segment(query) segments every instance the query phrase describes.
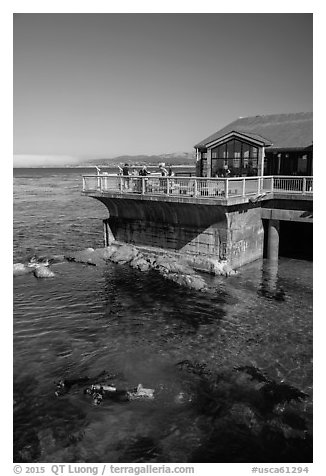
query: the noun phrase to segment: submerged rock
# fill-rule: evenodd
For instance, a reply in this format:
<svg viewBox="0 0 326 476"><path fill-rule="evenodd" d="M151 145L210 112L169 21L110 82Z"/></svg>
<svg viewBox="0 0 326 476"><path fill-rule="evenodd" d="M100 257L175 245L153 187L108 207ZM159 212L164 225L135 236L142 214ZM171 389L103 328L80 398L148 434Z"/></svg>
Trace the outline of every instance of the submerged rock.
<svg viewBox="0 0 326 476"><path fill-rule="evenodd" d="M40 266L36 268L35 269L33 273L35 277L40 278L51 278L55 276L55 274L46 266Z"/></svg>
<svg viewBox="0 0 326 476"><path fill-rule="evenodd" d="M33 268L29 267L22 263L15 263L13 266L13 276L16 276L28 274L33 272Z"/></svg>
<svg viewBox="0 0 326 476"><path fill-rule="evenodd" d="M200 291L206 290L207 286L204 280L201 276L197 275L192 275L173 273L167 273L162 275L167 279L171 280L182 286L188 287L188 288Z"/></svg>

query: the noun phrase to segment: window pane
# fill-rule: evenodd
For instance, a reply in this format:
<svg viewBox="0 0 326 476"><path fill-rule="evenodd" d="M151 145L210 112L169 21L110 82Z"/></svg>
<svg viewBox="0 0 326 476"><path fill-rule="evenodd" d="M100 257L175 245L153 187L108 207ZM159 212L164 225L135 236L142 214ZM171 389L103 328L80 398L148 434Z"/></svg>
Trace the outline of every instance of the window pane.
<svg viewBox="0 0 326 476"><path fill-rule="evenodd" d="M234 156L234 140L232 140L227 143L227 158L233 158Z"/></svg>
<svg viewBox="0 0 326 476"><path fill-rule="evenodd" d="M226 144L224 144L220 146L218 148L218 158L226 158Z"/></svg>
<svg viewBox="0 0 326 476"><path fill-rule="evenodd" d="M253 159L258 157L258 149L255 147L251 146L250 149L251 149L251 153L250 154Z"/></svg>
<svg viewBox="0 0 326 476"><path fill-rule="evenodd" d="M244 159L248 159L249 157L250 152L250 148L249 144L243 143L243 157Z"/></svg>
<svg viewBox="0 0 326 476"><path fill-rule="evenodd" d="M223 169L224 161L223 159L212 159L212 163L211 176L213 177L217 176L221 176L222 174Z"/></svg>
<svg viewBox="0 0 326 476"><path fill-rule="evenodd" d="M233 161L233 166L235 169L239 169L241 164L241 159L239 158L234 158Z"/></svg>
<svg viewBox="0 0 326 476"><path fill-rule="evenodd" d="M251 159L249 162L254 172L256 172L257 167L258 163L258 148L254 147L251 147L250 155L251 155L250 159Z"/></svg>
<svg viewBox="0 0 326 476"><path fill-rule="evenodd" d="M241 145L242 145L240 141L236 140L234 142L234 158L239 159L240 159L241 155Z"/></svg>

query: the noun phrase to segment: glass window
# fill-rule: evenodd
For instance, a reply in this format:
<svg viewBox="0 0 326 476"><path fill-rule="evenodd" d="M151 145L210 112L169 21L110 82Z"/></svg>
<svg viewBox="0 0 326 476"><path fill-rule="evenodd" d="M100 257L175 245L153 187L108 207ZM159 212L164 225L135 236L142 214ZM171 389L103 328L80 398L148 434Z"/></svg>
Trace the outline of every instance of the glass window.
<svg viewBox="0 0 326 476"><path fill-rule="evenodd" d="M240 141L236 140L234 142L234 158L236 159L240 159L241 157L241 153L242 143Z"/></svg>
<svg viewBox="0 0 326 476"><path fill-rule="evenodd" d="M249 159L250 152L250 148L249 144L243 143L243 158Z"/></svg>
<svg viewBox="0 0 326 476"><path fill-rule="evenodd" d="M258 148L249 144L236 139L231 139L231 140L212 149L212 162L211 173L213 178L216 174L220 175L223 170L223 166L227 164L231 171L231 175L239 175L243 174L248 175L257 175L258 167Z"/></svg>
<svg viewBox="0 0 326 476"><path fill-rule="evenodd" d="M251 166L253 169L257 169L258 163L258 148L252 146L250 152L250 157L251 161L250 162Z"/></svg>
<svg viewBox="0 0 326 476"><path fill-rule="evenodd" d="M224 159L220 159L220 158L218 159L212 159L212 177L221 176L222 176L224 168L223 170L223 168L225 163Z"/></svg>
<svg viewBox="0 0 326 476"><path fill-rule="evenodd" d="M234 156L234 140L232 140L227 143L227 158L233 158Z"/></svg>
<svg viewBox="0 0 326 476"><path fill-rule="evenodd" d="M251 158L253 158L253 159L258 157L258 148L251 146L250 149L251 149L250 152Z"/></svg>
<svg viewBox="0 0 326 476"><path fill-rule="evenodd" d="M304 155L298 158L298 167L297 167L299 175L303 175L307 174L307 163L308 163L307 159L307 155Z"/></svg>
<svg viewBox="0 0 326 476"><path fill-rule="evenodd" d="M224 144L220 146L218 148L218 158L226 158L226 144Z"/></svg>

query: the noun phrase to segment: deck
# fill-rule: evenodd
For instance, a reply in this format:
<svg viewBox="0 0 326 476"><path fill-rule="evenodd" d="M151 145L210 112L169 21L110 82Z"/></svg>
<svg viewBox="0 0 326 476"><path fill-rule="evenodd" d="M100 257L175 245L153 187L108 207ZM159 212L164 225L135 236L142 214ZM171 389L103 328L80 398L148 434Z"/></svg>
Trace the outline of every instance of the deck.
<svg viewBox="0 0 326 476"><path fill-rule="evenodd" d="M128 198L138 198L159 201L184 201L207 203L232 204L265 199L276 198L312 200L313 196L313 177L297 176L272 176L250 177L214 178L190 177L166 177L150 176L146 177L100 174L83 176L83 193L87 195L104 196L118 196Z"/></svg>

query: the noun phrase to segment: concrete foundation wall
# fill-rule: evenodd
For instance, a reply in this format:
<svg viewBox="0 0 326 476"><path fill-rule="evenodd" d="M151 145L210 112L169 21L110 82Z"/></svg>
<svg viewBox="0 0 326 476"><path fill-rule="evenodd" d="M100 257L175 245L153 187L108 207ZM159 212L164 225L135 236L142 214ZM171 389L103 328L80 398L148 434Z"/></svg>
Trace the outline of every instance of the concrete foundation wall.
<svg viewBox="0 0 326 476"><path fill-rule="evenodd" d="M237 210L231 211L227 213L228 225L228 242L229 248L227 254L229 263L233 268L237 268L245 264L255 261L255 260L263 257L264 237L264 231L260 208L251 207L246 205L247 206L239 206Z"/></svg>
<svg viewBox="0 0 326 476"><path fill-rule="evenodd" d="M121 218L109 217L108 223L113 234L118 241L147 246L156 247L160 247L165 249L198 254L208 254L223 260L226 248L221 241L222 237L226 236L226 230L222 222L209 227L203 230L195 227L185 226L181 226L174 224L164 224L151 221L129 220Z"/></svg>
<svg viewBox="0 0 326 476"><path fill-rule="evenodd" d="M118 241L145 246L155 247L198 255L204 255L221 260L226 260L232 267L236 268L253 261L263 256L263 241L264 232L259 208L252 205L241 205L236 208L217 205L209 205L186 203L175 203L160 201L131 200L119 198L98 197L100 201L106 205L109 211L109 217L106 222L109 229L109 235Z"/></svg>

